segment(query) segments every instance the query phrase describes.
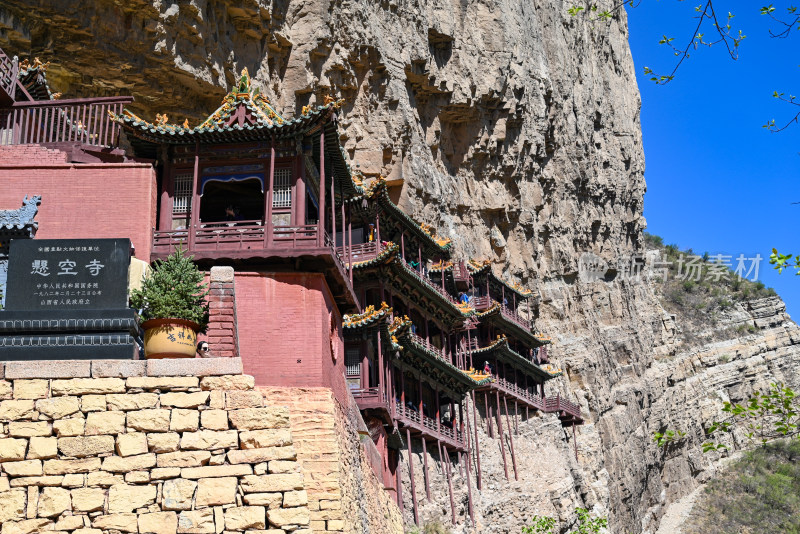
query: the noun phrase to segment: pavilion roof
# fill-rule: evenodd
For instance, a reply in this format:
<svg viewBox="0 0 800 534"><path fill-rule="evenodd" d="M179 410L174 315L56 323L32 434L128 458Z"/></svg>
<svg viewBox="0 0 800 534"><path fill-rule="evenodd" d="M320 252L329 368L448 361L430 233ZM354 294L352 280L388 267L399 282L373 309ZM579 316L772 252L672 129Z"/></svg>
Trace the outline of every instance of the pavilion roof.
<svg viewBox="0 0 800 534"><path fill-rule="evenodd" d="M424 223L419 223L400 209L389 197L386 182L383 177L379 177L363 189L363 194L354 197L349 201L357 205L359 201L367 200L373 202L386 214L405 227L418 239L423 243L426 251L435 255L448 256L452 244L452 240L437 235L433 227ZM360 179L354 178L356 183L360 183Z"/></svg>
<svg viewBox="0 0 800 534"><path fill-rule="evenodd" d="M496 323L496 325L504 330L510 331L516 338L520 338L532 346L540 346L550 343L549 338L546 338L540 334L536 334L513 321L506 318L502 313L502 308L500 304L495 301L486 311L475 313L475 317L481 321L486 320Z"/></svg>
<svg viewBox="0 0 800 534"><path fill-rule="evenodd" d="M57 99L62 95L59 93L52 93L50 89L46 76L46 71L50 64L49 62L43 64L38 58L34 58L33 63L26 59L19 64L17 78L34 100L40 101ZM18 88L17 90L16 101L22 101L27 100Z"/></svg>
<svg viewBox="0 0 800 534"><path fill-rule="evenodd" d="M367 307L363 313L357 314L347 314L343 316L343 328L348 329L357 329L374 326L382 322L388 321L393 309L383 302L380 308L376 309L371 305Z"/></svg>
<svg viewBox="0 0 800 534"><path fill-rule="evenodd" d="M486 346L471 351L472 357L492 353L502 356L506 360L519 367L533 376L537 376L544 380L548 380L557 376L550 373L547 370L521 355L511 348L505 335L499 335L493 342Z"/></svg>
<svg viewBox="0 0 800 534"><path fill-rule="evenodd" d="M120 115L110 113L112 120L117 121L127 133L141 140L155 144L189 144L197 142L208 143L250 142L274 137L284 138L319 130L323 121L329 117L341 106L343 100L327 99L324 105L313 107L306 106L299 117L287 119L278 114L267 97L251 87L250 77L245 67L235 88L224 97L220 106L197 126L190 127L187 120L182 124L169 123L167 115L157 114L153 123L139 117L127 109Z"/></svg>

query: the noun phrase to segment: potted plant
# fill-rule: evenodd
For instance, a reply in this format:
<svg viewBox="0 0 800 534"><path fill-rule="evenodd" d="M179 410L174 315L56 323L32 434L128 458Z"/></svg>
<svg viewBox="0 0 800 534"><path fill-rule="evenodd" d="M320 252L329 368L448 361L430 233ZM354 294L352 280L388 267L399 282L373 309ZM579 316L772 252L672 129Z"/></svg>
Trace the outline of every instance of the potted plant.
<svg viewBox="0 0 800 534"><path fill-rule="evenodd" d="M193 256L185 256L183 249L178 249L165 260L157 260L149 272L145 274L141 289L134 289L131 293L131 305L139 311L144 331L145 351L145 358L190 358L195 356L198 332L204 332L208 324L209 316L209 307L206 297L208 293L208 285L204 283L204 275L192 261Z"/></svg>

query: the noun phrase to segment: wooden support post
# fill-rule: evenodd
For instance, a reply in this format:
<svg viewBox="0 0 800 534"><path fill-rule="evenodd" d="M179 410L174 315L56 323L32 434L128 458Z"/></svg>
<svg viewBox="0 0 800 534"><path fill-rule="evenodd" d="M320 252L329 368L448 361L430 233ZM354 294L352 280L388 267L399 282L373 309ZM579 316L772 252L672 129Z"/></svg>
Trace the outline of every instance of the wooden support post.
<svg viewBox="0 0 800 534"><path fill-rule="evenodd" d="M275 139L273 135L271 139L271 145L269 171L268 184L265 203L267 208L265 218L266 218L264 227L265 233L265 248L271 248L274 237L274 227L272 213L273 213L274 195L274 169L276 153L275 148Z"/></svg>
<svg viewBox="0 0 800 534"><path fill-rule="evenodd" d="M436 411L435 414L436 422L436 426L437 432L441 432L441 425L440 404L439 393L438 389L434 389L435 399L435 407Z"/></svg>
<svg viewBox="0 0 800 534"><path fill-rule="evenodd" d="M504 395L503 400L505 409L506 421L510 442L510 448L513 468L515 476L515 480L518 480L518 475L516 463L514 446L513 439L513 435L509 419L509 414L508 410L507 397Z"/></svg>
<svg viewBox="0 0 800 534"><path fill-rule="evenodd" d="M423 389L421 377L417 377L418 383L418 406L420 417L420 421L424 421L423 398Z"/></svg>
<svg viewBox="0 0 800 534"><path fill-rule="evenodd" d="M331 180L331 237L333 242L332 245L335 250L336 244L335 242L336 238L336 217L335 194L335 185L336 177L334 173L332 173Z"/></svg>
<svg viewBox="0 0 800 534"><path fill-rule="evenodd" d="M445 445L443 449L445 453L444 464L446 471L447 479L448 483L449 495L451 511L451 523L455 526L455 506L453 494L452 476L451 472L450 457L449 453Z"/></svg>
<svg viewBox="0 0 800 534"><path fill-rule="evenodd" d="M318 210L318 246L323 247L325 243L325 198L326 194L325 187L325 174L324 151L324 129L320 133L320 152L319 187Z"/></svg>
<svg viewBox="0 0 800 534"><path fill-rule="evenodd" d="M572 426L573 436L573 441L576 461L578 460L577 441L575 426L576 426L573 422Z"/></svg>
<svg viewBox="0 0 800 534"><path fill-rule="evenodd" d="M400 376L400 381L401 393L400 393L402 409L405 411L406 407L405 395L404 372L402 368L399 368Z"/></svg>
<svg viewBox="0 0 800 534"><path fill-rule="evenodd" d="M514 416L515 428L515 432L518 436L519 434L518 413L518 404L517 400L514 400L514 405L515 411Z"/></svg>
<svg viewBox="0 0 800 534"><path fill-rule="evenodd" d="M352 210L350 206L348 206L348 239L349 245L347 256L349 277L351 286L353 285L353 271L352 248ZM361 306L364 306L363 302Z"/></svg>
<svg viewBox="0 0 800 534"><path fill-rule="evenodd" d="M380 213L376 214L376 241L378 249L379 251L381 242L380 235Z"/></svg>
<svg viewBox="0 0 800 534"><path fill-rule="evenodd" d="M421 275L422 271L422 260L421 249L421 245L419 245L418 248L418 271Z"/></svg>
<svg viewBox="0 0 800 534"><path fill-rule="evenodd" d="M402 513L403 508L402 487L402 483L399 466L399 461L398 461L395 469L396 479L396 488L397 500L398 506ZM397 456L399 457L399 451L396 452Z"/></svg>
<svg viewBox="0 0 800 534"><path fill-rule="evenodd" d="M401 256L403 260L403 261L407 261L405 256L404 239L404 232L405 231L401 232Z"/></svg>
<svg viewBox="0 0 800 534"><path fill-rule="evenodd" d="M467 459L466 472L466 480L468 499L468 512L470 520L474 522L474 508L472 495L471 490L470 468L469 463L469 451L466 455L460 454L459 462L462 462L465 455Z"/></svg>
<svg viewBox="0 0 800 534"><path fill-rule="evenodd" d="M472 391L472 403L474 423L474 439L476 455L477 479L477 486L480 491L482 488L482 477L480 459L480 447L478 437L478 423L477 416L476 401L474 391Z"/></svg>
<svg viewBox="0 0 800 534"><path fill-rule="evenodd" d="M506 455L504 445L504 439L503 434L502 423L500 413L500 402L499 391L500 390L496 391L497 409L497 424L499 440L500 444L504 467L505 475L507 480L510 480L507 465Z"/></svg>
<svg viewBox="0 0 800 534"><path fill-rule="evenodd" d="M488 392L484 390L484 397L486 414L487 424L487 433L490 438L494 438L493 429L493 424L492 422L493 418L492 409L490 404L488 400Z"/></svg>
<svg viewBox="0 0 800 534"><path fill-rule="evenodd" d="M188 233L188 250L194 252L196 235L198 229L199 215L199 197L198 193L199 173L199 142L196 142L195 147L193 177L192 195L190 209L190 219Z"/></svg>
<svg viewBox="0 0 800 534"><path fill-rule="evenodd" d="M431 499L430 486L427 453L427 448L425 436L421 436L422 440L423 450L424 474L426 497L429 502Z"/></svg>
<svg viewBox="0 0 800 534"><path fill-rule="evenodd" d="M408 457L410 481L411 487L414 521L416 525L420 525L419 519L418 508L415 487L415 483L413 465L413 458L411 436L409 427L406 428Z"/></svg>
<svg viewBox="0 0 800 534"><path fill-rule="evenodd" d="M379 398L384 402L387 398L385 394L384 395L385 390L384 377L385 371L383 357L382 352L381 333L379 328L377 331L377 343L378 365L378 380Z"/></svg>

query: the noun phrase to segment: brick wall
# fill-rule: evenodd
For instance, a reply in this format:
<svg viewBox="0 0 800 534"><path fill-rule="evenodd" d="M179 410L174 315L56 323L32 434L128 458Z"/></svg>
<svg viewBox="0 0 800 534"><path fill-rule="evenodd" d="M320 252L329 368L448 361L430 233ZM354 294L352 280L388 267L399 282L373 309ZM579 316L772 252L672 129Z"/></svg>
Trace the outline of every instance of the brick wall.
<svg viewBox="0 0 800 534"><path fill-rule="evenodd" d="M236 271L235 278L237 323L241 355L246 373L254 376L258 386L317 387L330 388L342 403L349 396L344 379L344 350L340 315L322 274L310 273L287 273L243 272Z"/></svg>
<svg viewBox="0 0 800 534"><path fill-rule="evenodd" d="M167 534L265 531L276 534L311 534L308 501L291 433L288 410L253 389L253 377L230 373L242 365L236 358L198 360L34 362L8 362L0 367L0 522L4 534L52 531L94 534L121 532Z"/></svg>
<svg viewBox="0 0 800 534"><path fill-rule="evenodd" d="M31 163L35 165L52 164L63 164L67 162L67 153L57 149L50 149L37 145L13 145L13 146L0 146L0 165L19 165Z"/></svg>
<svg viewBox="0 0 800 534"><path fill-rule="evenodd" d="M157 197L156 174L151 165L136 163L114 164L66 164L63 159L56 161L62 152L45 149L36 145L3 147L0 153L0 175L2 179L0 190L0 209L19 209L25 195L42 195L42 202L35 220L39 222L38 238L47 239L70 238L131 238L137 257L149 261L152 239L152 231L156 223L156 201ZM24 164L17 156L25 150L27 160Z"/></svg>
<svg viewBox="0 0 800 534"><path fill-rule="evenodd" d="M209 352L215 357L238 357L238 333L236 313L236 301L234 283L234 271L232 267L215 266L211 268L210 274L207 281L209 285L209 322L207 332L203 337L209 344Z"/></svg>

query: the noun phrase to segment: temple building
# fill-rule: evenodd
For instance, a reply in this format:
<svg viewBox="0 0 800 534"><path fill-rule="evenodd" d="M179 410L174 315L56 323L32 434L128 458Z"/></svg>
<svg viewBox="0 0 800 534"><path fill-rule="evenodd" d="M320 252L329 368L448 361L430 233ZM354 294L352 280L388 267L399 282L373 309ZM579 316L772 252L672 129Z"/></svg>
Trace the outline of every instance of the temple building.
<svg viewBox="0 0 800 534"><path fill-rule="evenodd" d="M520 477L512 436L533 412L551 413L572 430L584 422L578 406L559 396L546 396L545 382L562 374L548 362L548 338L535 333L529 290L495 276L491 262L455 257L452 243L405 213L394 203L390 184L381 178L367 179L352 169L339 140L338 119L342 102L330 98L288 119L252 84L246 68L218 108L197 125L171 123L165 114L149 121L123 108L132 98L58 100L46 83L46 63L18 64L0 52L0 146L0 161L7 185L0 193L0 207L17 205L24 195L42 195L39 238L130 237L138 258L152 263L181 248L209 273L212 292L211 327L207 339L212 356L241 356L245 373L254 376L258 386L329 388L340 404L355 403L381 459L374 468L386 491L420 524L418 498L431 499L429 456L436 459L448 482L451 522L461 513L454 498L453 479L462 472L468 495L467 514L472 517L472 476L478 489L483 488L478 433L479 424L499 440L506 478ZM411 495L404 494L399 466L406 461ZM422 466L409 453L418 443L424 452ZM232 268L232 278L217 278L218 267ZM93 229L74 223L88 218L98 222Z"/></svg>

